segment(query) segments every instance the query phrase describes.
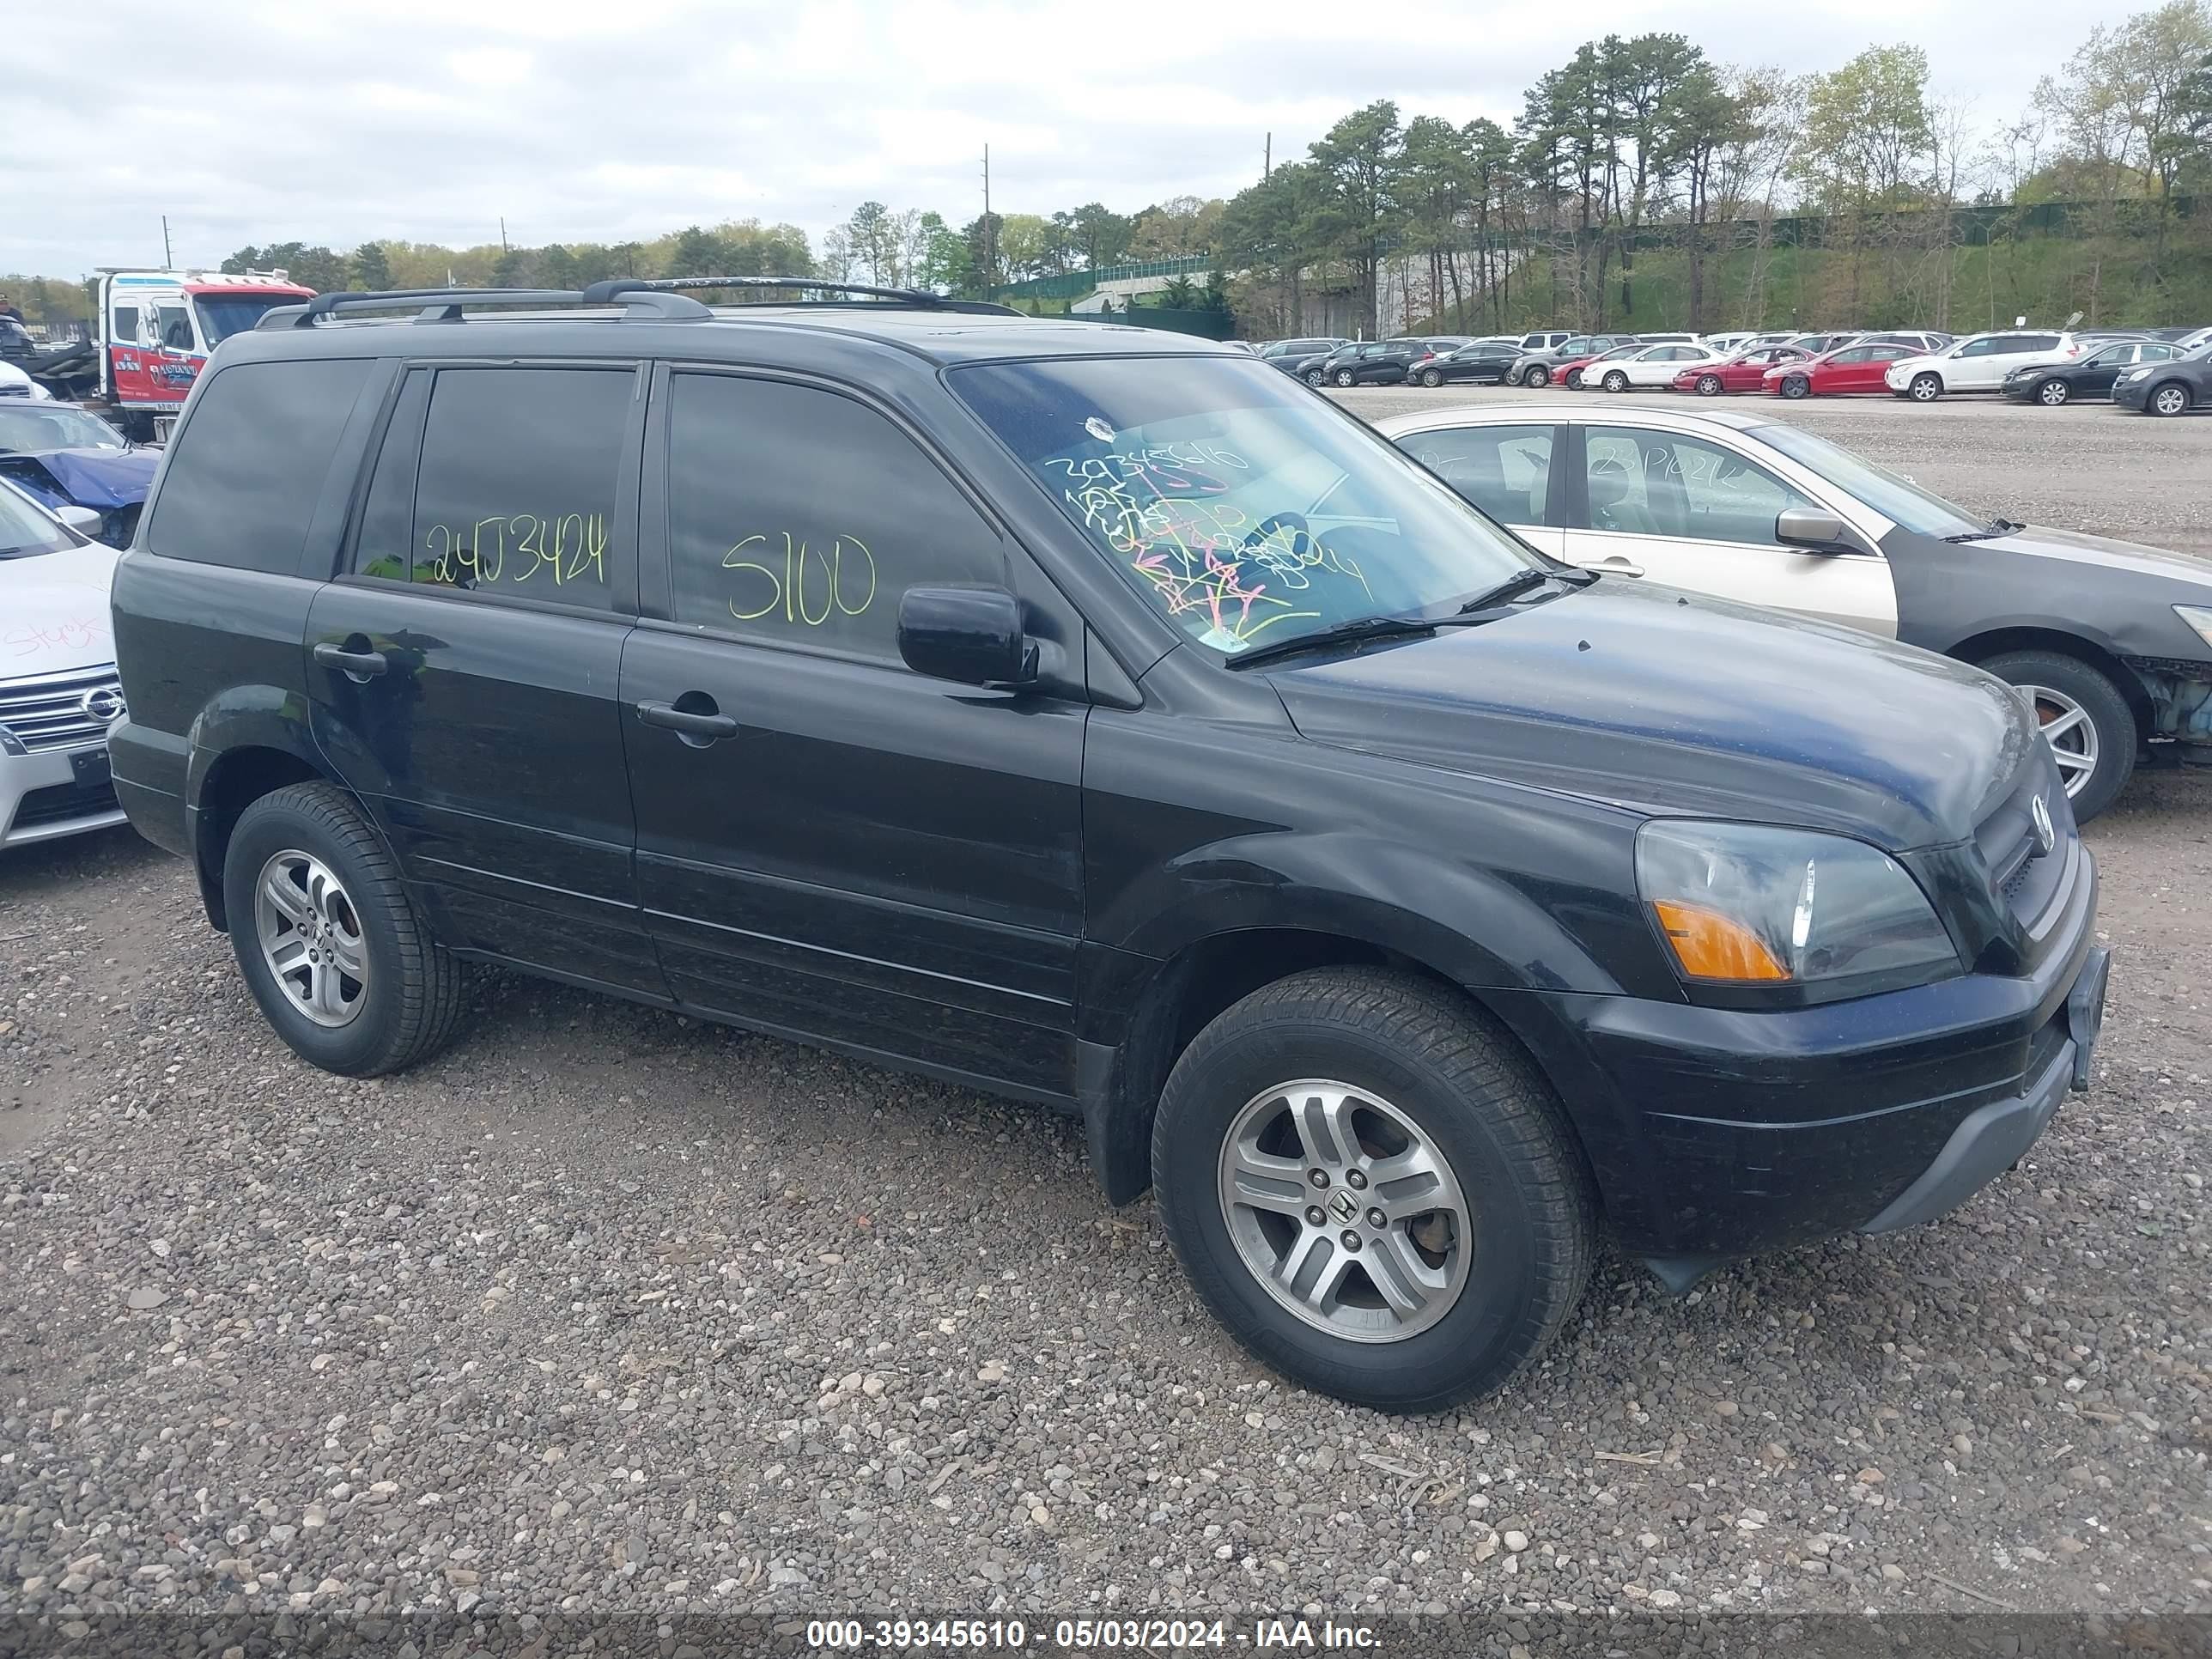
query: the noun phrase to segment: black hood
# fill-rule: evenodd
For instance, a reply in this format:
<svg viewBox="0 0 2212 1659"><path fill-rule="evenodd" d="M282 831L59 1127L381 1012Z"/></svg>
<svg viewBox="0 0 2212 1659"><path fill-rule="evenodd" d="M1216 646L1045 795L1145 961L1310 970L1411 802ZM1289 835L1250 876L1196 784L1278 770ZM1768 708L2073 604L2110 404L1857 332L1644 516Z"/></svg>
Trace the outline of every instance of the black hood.
<svg viewBox="0 0 2212 1659"><path fill-rule="evenodd" d="M1965 839L2017 771L2037 738L2020 699L1998 680L1954 661L1856 632L1607 578L1585 590L1521 608L1498 621L1367 647L1352 655L1292 659L1267 672L1300 733L1317 742L1394 756L1601 799L1641 811L1798 824L1856 835L1895 852Z"/></svg>

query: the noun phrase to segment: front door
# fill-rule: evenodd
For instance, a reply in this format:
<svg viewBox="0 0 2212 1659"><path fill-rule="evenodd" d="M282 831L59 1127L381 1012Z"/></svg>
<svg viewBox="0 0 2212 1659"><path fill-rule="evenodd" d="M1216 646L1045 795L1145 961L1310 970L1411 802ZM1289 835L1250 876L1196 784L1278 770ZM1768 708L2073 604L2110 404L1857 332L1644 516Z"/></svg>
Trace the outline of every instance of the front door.
<svg viewBox="0 0 2212 1659"><path fill-rule="evenodd" d="M1875 392L1887 390L1885 378L1889 364L1915 354L1912 349L1893 343L1850 347L1830 358L1820 390L1839 393Z"/></svg>
<svg viewBox="0 0 2212 1659"><path fill-rule="evenodd" d="M1466 500L1554 558L1566 556L1561 506L1564 494L1553 482L1553 456L1564 445L1563 428L1543 423L1485 423L1417 432L1398 439L1399 446L1437 474Z"/></svg>
<svg viewBox="0 0 2212 1659"><path fill-rule="evenodd" d="M1876 552L1819 553L1784 545L1774 537L1778 516L1789 507L1826 508L1774 472L1715 439L1620 423L1575 427L1571 433L1583 453L1570 471L1566 557L1588 568L1797 613L1893 637L1897 624L1895 595L1887 562Z"/></svg>
<svg viewBox="0 0 2212 1659"><path fill-rule="evenodd" d="M415 368L398 386L342 577L317 592L306 632L312 727L325 756L368 805L449 944L558 973L656 995L666 989L637 908L630 868L634 836L616 691L620 656L635 606L635 484L645 383L637 365Z"/></svg>
<svg viewBox="0 0 2212 1659"><path fill-rule="evenodd" d="M900 599L908 586L975 584L1037 591L1024 558L900 423L858 396L822 386L702 369L661 371L644 515L652 540L647 616L625 647L620 686L646 919L679 999L759 1028L892 1056L963 1078L1054 1097L1072 1091L1075 963L1082 918L1080 783L1085 722L1080 646L1051 647L1039 688L1002 691L925 678L904 667L895 642Z"/></svg>

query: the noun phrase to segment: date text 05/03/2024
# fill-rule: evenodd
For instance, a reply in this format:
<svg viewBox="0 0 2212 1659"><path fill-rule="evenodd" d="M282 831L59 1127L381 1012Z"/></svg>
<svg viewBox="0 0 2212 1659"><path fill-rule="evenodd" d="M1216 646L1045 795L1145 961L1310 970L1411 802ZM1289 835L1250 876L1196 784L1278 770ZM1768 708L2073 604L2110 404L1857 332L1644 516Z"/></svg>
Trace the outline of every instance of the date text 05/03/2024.
<svg viewBox="0 0 2212 1659"><path fill-rule="evenodd" d="M1019 1620L843 1619L809 1621L805 1640L808 1650L918 1651L1051 1649L1073 1651L1173 1651L1241 1649L1249 1651L1378 1651L1378 1633L1371 1626L1296 1618L1257 1619L1238 1626L1223 1620L1062 1619L1033 1629Z"/></svg>

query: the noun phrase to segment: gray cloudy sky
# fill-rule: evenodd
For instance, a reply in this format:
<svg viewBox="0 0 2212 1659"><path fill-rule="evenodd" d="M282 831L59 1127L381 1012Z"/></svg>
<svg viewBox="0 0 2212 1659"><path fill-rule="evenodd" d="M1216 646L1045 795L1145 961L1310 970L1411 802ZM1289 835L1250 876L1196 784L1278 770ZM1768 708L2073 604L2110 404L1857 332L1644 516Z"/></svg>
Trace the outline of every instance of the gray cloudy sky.
<svg viewBox="0 0 2212 1659"><path fill-rule="evenodd" d="M1611 31L1680 30L1723 61L1827 69L1873 42L1914 41L1929 52L1938 90L1968 99L1983 125L2006 120L2092 26L2137 9L2118 0L1620 0L1596 7L1219 0L1203 7L824 0L757 6L695 0L382 0L347 7L320 0L198 0L183 11L132 0L98 0L14 18L0 163L0 270L74 276L96 265L159 261L165 211L179 263L215 262L241 245L295 239L343 249L381 237L462 245L496 240L501 214L516 242L621 240L737 216L796 222L815 237L865 198L939 210L957 224L980 210L979 155L988 141L1000 211L1048 211L1095 198L1124 212L1178 192L1229 195L1255 178L1270 129L1278 157L1295 155L1348 108L1387 95L1407 112L1510 120L1525 87L1584 40Z"/></svg>

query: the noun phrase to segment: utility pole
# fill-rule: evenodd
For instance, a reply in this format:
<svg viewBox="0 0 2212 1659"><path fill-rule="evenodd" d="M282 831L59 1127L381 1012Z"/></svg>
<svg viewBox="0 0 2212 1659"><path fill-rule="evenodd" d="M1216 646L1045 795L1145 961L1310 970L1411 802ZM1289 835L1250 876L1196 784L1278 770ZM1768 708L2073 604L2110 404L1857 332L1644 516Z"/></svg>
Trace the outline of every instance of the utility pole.
<svg viewBox="0 0 2212 1659"><path fill-rule="evenodd" d="M984 296L988 299L993 288L995 273L995 244L994 226L991 216L989 161L988 144L983 146L982 169L985 266L983 282Z"/></svg>
<svg viewBox="0 0 2212 1659"><path fill-rule="evenodd" d="M507 239L503 216L500 216L499 221L503 256L509 252Z"/></svg>
<svg viewBox="0 0 2212 1659"><path fill-rule="evenodd" d="M164 270L173 269L169 228L165 213L161 217L161 222L164 244Z"/></svg>
<svg viewBox="0 0 2212 1659"><path fill-rule="evenodd" d="M1263 158L1263 184L1271 177L1272 168L1272 131L1267 132Z"/></svg>

